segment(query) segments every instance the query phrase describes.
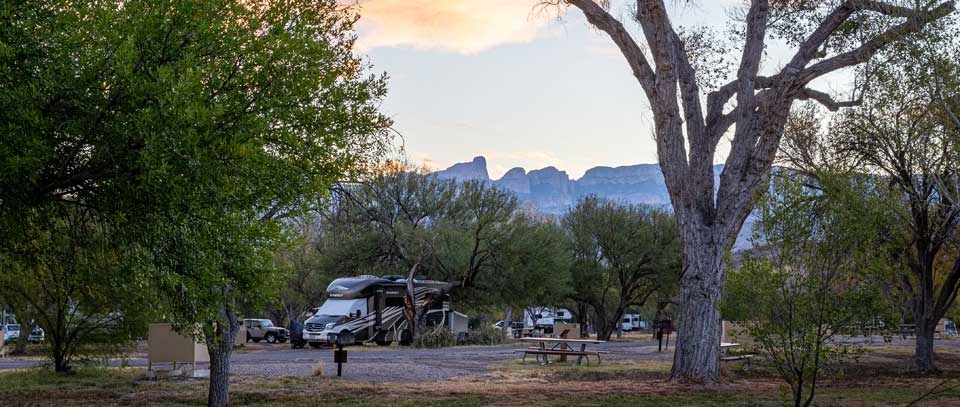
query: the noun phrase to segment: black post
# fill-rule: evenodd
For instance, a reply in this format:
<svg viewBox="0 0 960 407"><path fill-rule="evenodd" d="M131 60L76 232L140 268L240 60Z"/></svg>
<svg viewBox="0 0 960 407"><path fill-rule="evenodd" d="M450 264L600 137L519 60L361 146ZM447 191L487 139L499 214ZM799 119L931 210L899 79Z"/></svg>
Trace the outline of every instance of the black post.
<svg viewBox="0 0 960 407"><path fill-rule="evenodd" d="M342 376L342 363L338 357L337 370L337 376L340 377ZM338 341L337 346L337 351L339 352L343 352L343 344Z"/></svg>

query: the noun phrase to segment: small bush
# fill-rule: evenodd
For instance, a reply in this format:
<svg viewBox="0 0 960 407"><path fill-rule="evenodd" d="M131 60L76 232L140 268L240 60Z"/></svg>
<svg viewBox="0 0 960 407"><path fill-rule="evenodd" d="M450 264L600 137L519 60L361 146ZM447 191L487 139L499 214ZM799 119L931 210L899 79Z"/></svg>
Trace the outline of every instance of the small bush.
<svg viewBox="0 0 960 407"><path fill-rule="evenodd" d="M413 343L413 346L419 348L439 348L453 346L457 344L456 338L454 336L448 329L437 329L425 333L416 338Z"/></svg>
<svg viewBox="0 0 960 407"><path fill-rule="evenodd" d="M504 342L504 338L500 329L492 326L486 326L476 330L472 330L467 333L464 338L461 339L458 344L463 345L496 345Z"/></svg>

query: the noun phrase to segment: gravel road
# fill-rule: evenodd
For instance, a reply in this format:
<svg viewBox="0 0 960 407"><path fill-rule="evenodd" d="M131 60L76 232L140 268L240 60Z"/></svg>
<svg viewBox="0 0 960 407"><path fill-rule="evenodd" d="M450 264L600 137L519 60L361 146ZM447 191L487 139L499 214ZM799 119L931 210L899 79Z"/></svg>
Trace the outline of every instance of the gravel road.
<svg viewBox="0 0 960 407"><path fill-rule="evenodd" d="M429 349L362 347L349 347L348 363L344 365L344 379L371 382L428 382L468 376L482 378L491 371L490 366L509 360L516 360L518 356L513 350L522 348L530 344L515 343L507 345L492 347L458 347L438 349ZM323 375L334 376L336 372L332 349L291 349L289 344L250 343L243 349L234 352L232 359L232 373L239 375L268 376L311 376L318 363L322 366ZM613 361L672 360L672 352L657 353L656 341L631 340L589 345L587 350L603 350L611 352L604 356L604 362ZM43 363L37 359L27 360L9 358L0 360L0 370L32 367ZM142 356L128 359L128 365L146 367L146 359ZM960 340L937 340L937 346L960 346ZM896 339L893 344L912 347L913 341ZM882 338L875 338L874 344L883 343ZM110 365L120 365L119 360L113 360ZM196 368L204 369L208 368L201 364ZM671 340L670 351L674 347Z"/></svg>
<svg viewBox="0 0 960 407"><path fill-rule="evenodd" d="M490 366L508 360L514 360L519 356L512 351L529 345L515 343L507 345L491 347L459 347L435 349L348 347L348 363L344 365L344 379L373 382L428 382L467 376L482 377L490 371ZM317 364L321 364L324 376L336 376L336 370L331 349L291 349L289 344L250 343L246 348L235 352L232 357L232 373L239 375L278 376L311 376ZM670 352L657 353L656 342L626 341L589 345L588 350L605 350L611 352L604 356L604 361L649 360L668 360L673 356ZM0 359L0 370L32 367L40 365L42 361L34 360ZM146 367L145 357L135 357L127 360L127 365ZM110 365L120 365L120 360L113 360ZM197 369L208 368L201 363Z"/></svg>

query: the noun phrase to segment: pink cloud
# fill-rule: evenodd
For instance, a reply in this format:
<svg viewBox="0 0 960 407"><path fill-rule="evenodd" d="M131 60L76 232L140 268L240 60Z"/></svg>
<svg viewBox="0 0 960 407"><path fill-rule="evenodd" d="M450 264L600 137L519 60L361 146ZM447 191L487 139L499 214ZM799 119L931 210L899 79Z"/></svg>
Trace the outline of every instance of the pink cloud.
<svg viewBox="0 0 960 407"><path fill-rule="evenodd" d="M468 54L473 54L504 44L529 42L538 36L538 30L550 22L550 15L536 8L538 0L359 0L360 9L360 37L357 44L361 51L377 47L408 46L421 49L436 49Z"/></svg>

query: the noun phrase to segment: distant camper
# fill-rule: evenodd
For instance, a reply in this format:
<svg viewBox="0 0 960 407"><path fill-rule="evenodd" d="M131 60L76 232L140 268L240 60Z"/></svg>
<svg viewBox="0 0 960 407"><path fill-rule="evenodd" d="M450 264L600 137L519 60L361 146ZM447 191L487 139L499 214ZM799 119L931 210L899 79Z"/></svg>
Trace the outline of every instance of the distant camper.
<svg viewBox="0 0 960 407"><path fill-rule="evenodd" d="M643 319L640 314L624 314L621 320L621 327L622 331L633 331L645 329L649 329L649 322L644 320Z"/></svg>
<svg viewBox="0 0 960 407"><path fill-rule="evenodd" d="M548 333L552 332L552 328L556 322L573 322L573 315L569 310L562 308L546 306L526 307L524 311L525 321L525 326L544 330L544 332Z"/></svg>

